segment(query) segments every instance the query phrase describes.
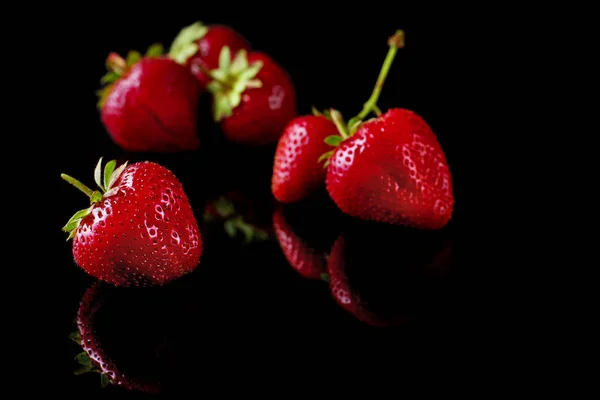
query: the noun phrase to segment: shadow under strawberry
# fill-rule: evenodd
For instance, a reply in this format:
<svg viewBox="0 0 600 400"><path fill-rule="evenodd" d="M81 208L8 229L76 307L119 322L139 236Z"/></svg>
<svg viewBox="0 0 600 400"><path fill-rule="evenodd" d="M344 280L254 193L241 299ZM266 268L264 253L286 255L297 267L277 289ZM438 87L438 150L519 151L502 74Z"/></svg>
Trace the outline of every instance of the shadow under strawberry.
<svg viewBox="0 0 600 400"><path fill-rule="evenodd" d="M364 323L374 326L385 326L402 325L407 323L432 322L442 315L449 302L449 278L451 270L452 252L451 231L430 232L372 222L353 220L348 222L333 246L328 261L328 269L331 293L338 305Z"/></svg>
<svg viewBox="0 0 600 400"><path fill-rule="evenodd" d="M197 325L193 323L198 312L199 302L192 285L192 280L186 280L154 289L123 289L98 281L88 288L81 300L76 319L78 330L70 335L70 338L80 344L83 350L75 358L80 365L74 374L98 373L101 387L118 386L131 391L157 394L167 391L173 386L174 366L183 365L176 360L185 358L186 344L200 336Z"/></svg>
<svg viewBox="0 0 600 400"><path fill-rule="evenodd" d="M273 215L273 227L280 247L290 266L302 276L308 279L317 280L321 279L327 281L327 259L332 245L340 231L340 222L342 217L339 211L327 197L320 197L315 195L301 202L287 205L279 204Z"/></svg>

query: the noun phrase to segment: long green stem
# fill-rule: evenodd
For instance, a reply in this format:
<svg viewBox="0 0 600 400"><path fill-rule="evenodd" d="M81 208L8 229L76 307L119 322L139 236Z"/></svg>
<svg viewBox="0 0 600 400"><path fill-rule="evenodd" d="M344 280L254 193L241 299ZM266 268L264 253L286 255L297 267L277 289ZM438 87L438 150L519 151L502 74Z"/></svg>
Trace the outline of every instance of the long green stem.
<svg viewBox="0 0 600 400"><path fill-rule="evenodd" d="M364 119L370 112L374 110L377 112L377 102L389 71L398 50L400 48L404 48L404 31L400 30L397 30L394 35L389 38L388 41L389 49L381 69L373 91L370 97L364 105L362 111L355 117L360 120Z"/></svg>
<svg viewBox="0 0 600 400"><path fill-rule="evenodd" d="M78 180L70 176L63 173L62 175L61 173L61 178L74 186L91 198L94 193L94 191Z"/></svg>

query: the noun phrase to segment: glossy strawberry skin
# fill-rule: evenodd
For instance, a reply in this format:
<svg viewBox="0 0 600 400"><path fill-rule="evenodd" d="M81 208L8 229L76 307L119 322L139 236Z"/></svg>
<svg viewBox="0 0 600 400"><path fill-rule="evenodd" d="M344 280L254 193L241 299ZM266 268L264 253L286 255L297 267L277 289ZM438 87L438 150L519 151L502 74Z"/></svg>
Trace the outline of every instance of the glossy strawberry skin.
<svg viewBox="0 0 600 400"><path fill-rule="evenodd" d="M322 279L322 275L327 272L326 258L324 254L317 252L296 234L290 225L286 220L283 208L278 208L273 215L273 225L276 237L286 259L292 268L305 278L317 280Z"/></svg>
<svg viewBox="0 0 600 400"><path fill-rule="evenodd" d="M262 82L262 88L246 88L241 97L241 103L233 109L233 115L224 118L220 123L223 133L230 141L243 144L262 145L276 143L282 134L284 129L288 122L297 116L296 105L296 96L293 84L286 72L270 57L264 53L258 52L248 52L248 62L251 64L257 61L262 61L263 66L255 78Z"/></svg>
<svg viewBox="0 0 600 400"><path fill-rule="evenodd" d="M198 149L200 143L197 132L197 107L202 87L188 69L165 57L160 58L143 58L114 83L101 110L101 119L114 142L124 150L135 152L173 152Z"/></svg>
<svg viewBox="0 0 600 400"><path fill-rule="evenodd" d="M375 120L365 122L351 138L341 143L330 159L326 181L327 190L334 201L343 212L355 217L393 224L410 226L423 229L439 229L445 226L451 218L454 205L452 178L444 153L440 146L434 133L425 121L412 111L396 108L389 111Z"/></svg>
<svg viewBox="0 0 600 400"><path fill-rule="evenodd" d="M291 203L299 201L307 197L317 189L325 185L326 170L323 166L323 162L318 161L320 156L332 148L323 141L327 136L339 134L335 125L331 120L321 116L302 116L294 119L286 126L278 143L274 160L271 190L275 198L282 203Z"/></svg>
<svg viewBox="0 0 600 400"><path fill-rule="evenodd" d="M151 162L142 162L128 166L116 182L117 191L93 206L92 212L82 220L73 239L73 254L76 263L90 275L118 286L146 286L166 283L194 270L198 264L203 248L200 232L192 209L180 183L170 170Z"/></svg>
<svg viewBox="0 0 600 400"><path fill-rule="evenodd" d="M211 80L202 70L212 70L218 67L219 58L221 50L225 46L229 47L232 54L236 54L240 50L250 50L250 43L238 32L229 27L221 25L210 25L207 32L202 38L197 41L198 49L197 53L188 59L186 64L199 81L204 88Z"/></svg>

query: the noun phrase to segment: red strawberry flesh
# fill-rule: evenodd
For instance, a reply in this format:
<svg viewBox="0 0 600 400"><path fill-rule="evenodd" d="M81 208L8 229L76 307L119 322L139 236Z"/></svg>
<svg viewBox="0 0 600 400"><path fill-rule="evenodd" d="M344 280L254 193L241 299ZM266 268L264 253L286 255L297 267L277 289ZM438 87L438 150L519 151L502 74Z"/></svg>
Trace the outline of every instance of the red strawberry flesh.
<svg viewBox="0 0 600 400"><path fill-rule="evenodd" d="M299 201L305 198L318 188L325 185L326 170L318 160L321 155L331 148L324 141L326 137L338 134L337 128L332 121L322 116L302 116L291 121L286 127L278 143L274 160L272 183L272 191L275 198L282 203L290 203Z"/></svg>
<svg viewBox="0 0 600 400"><path fill-rule="evenodd" d="M343 142L331 157L327 175L327 189L338 206L349 215L395 224L401 224L430 229L437 229L446 225L451 217L454 204L451 176L445 156L432 130L422 118L413 112L402 109L391 109L384 115L361 126L353 137Z"/></svg>
<svg viewBox="0 0 600 400"><path fill-rule="evenodd" d="M76 263L92 276L119 286L164 284L194 270L199 262L203 244L193 211L181 184L172 172L160 165L150 162L141 162L127 166L103 195L95 200L94 204L87 210L87 214L75 222L75 226L71 233L73 237L73 254Z"/></svg>

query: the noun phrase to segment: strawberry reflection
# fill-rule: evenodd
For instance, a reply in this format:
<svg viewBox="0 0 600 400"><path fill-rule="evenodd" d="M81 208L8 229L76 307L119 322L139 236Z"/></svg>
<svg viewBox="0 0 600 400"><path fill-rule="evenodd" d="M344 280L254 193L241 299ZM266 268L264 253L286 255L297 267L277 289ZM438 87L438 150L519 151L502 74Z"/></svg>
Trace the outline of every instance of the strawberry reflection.
<svg viewBox="0 0 600 400"><path fill-rule="evenodd" d="M445 301L444 290L448 281L451 258L451 247L448 231L438 232L428 232L367 222L352 221L338 238L332 248L328 261L328 269L331 294L340 307L354 315L358 320L373 326L390 326L425 320L439 313Z"/></svg>
<svg viewBox="0 0 600 400"><path fill-rule="evenodd" d="M254 198L239 191L231 191L226 194L207 201L205 206L203 215L207 230L215 227L217 227L225 232L231 239L241 239L243 243L248 243L268 240L272 232L269 222L269 215L272 207L269 200Z"/></svg>
<svg viewBox="0 0 600 400"><path fill-rule="evenodd" d="M339 224L341 216L333 204L322 199L314 198L300 203L285 205L279 205L273 215L273 225L276 237L283 254L291 267L302 276L308 279L318 280L320 279L327 280L327 259L332 245L340 231Z"/></svg>
<svg viewBox="0 0 600 400"><path fill-rule="evenodd" d="M99 281L88 288L81 300L76 319L78 330L69 336L84 349L75 358L80 365L75 374L99 374L99 386L118 386L131 391L150 393L159 393L165 390L164 378L168 375L165 366L172 363L173 357L177 354L182 335L194 332L189 316L194 313L197 302L192 299L192 293L186 283L176 284L149 290L117 288Z"/></svg>

